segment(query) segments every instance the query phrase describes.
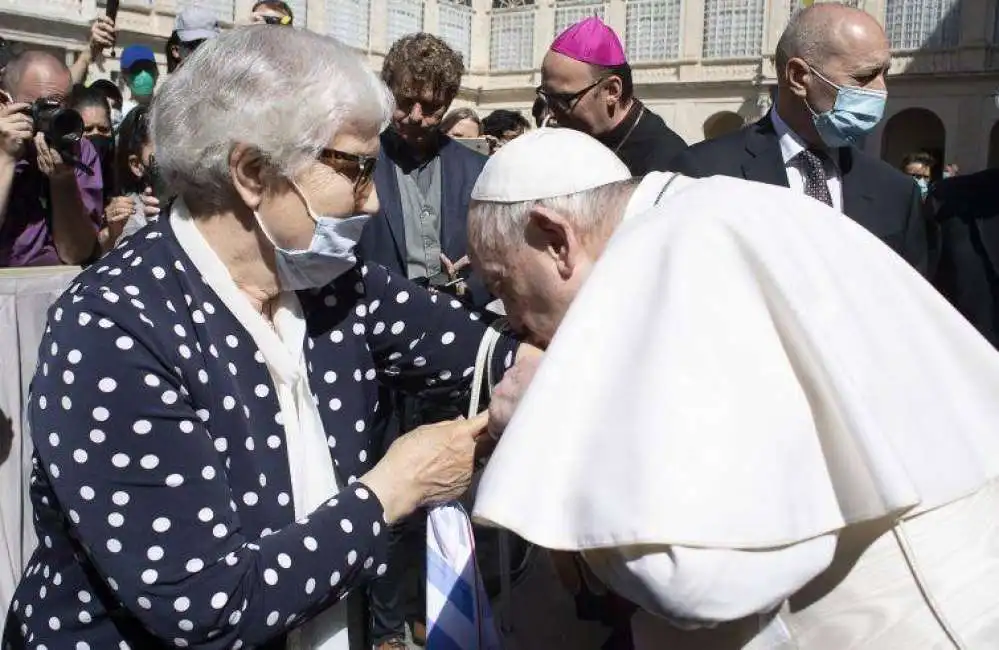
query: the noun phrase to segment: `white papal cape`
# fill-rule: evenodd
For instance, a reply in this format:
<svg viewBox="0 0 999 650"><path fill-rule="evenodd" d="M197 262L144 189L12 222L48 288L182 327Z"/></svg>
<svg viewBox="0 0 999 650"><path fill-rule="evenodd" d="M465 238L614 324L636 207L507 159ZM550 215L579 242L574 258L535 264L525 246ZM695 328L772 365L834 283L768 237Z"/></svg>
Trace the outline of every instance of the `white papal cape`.
<svg viewBox="0 0 999 650"><path fill-rule="evenodd" d="M721 177L694 181L665 174L652 174L643 181L620 226L570 309L478 486L475 515L547 548L578 551L610 586L654 614L635 618L636 643L639 648L776 648L901 650L942 647L999 648L999 414L999 355L922 277L862 227L828 207L781 188Z"/></svg>

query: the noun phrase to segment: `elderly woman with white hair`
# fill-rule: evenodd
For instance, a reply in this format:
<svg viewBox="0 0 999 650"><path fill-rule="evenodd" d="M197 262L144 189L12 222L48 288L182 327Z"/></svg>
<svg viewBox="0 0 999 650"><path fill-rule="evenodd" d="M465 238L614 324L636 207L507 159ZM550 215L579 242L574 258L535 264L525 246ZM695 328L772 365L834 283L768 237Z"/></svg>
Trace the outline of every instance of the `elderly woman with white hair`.
<svg viewBox="0 0 999 650"><path fill-rule="evenodd" d="M304 31L249 27L227 33L201 47L163 86L153 108L153 132L160 171L178 196L169 217L140 231L80 276L51 309L27 415L36 448L31 490L40 543L21 580L5 626L3 648L251 647L337 650L355 646L359 638L347 623L345 595L385 571L387 526L423 505L457 497L468 485L484 418L427 426L397 440L380 461L372 424L383 414L376 395L379 382L434 398L460 400L470 387L485 325L458 305L355 258L352 249L377 202L371 181L380 134L392 110L390 95L357 55L335 40ZM491 364L499 374L530 347L501 338Z"/></svg>

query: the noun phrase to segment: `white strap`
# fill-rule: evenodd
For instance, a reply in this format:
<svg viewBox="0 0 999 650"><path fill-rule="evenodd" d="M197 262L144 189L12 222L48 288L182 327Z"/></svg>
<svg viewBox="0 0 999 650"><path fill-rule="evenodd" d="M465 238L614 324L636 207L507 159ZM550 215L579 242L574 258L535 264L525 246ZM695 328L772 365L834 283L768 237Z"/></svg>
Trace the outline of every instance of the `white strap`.
<svg viewBox="0 0 999 650"><path fill-rule="evenodd" d="M472 380L472 388L467 415L469 419L478 415L481 405L483 380L488 381L488 394L492 393L492 359L495 348L502 335L502 331L506 326L505 319L499 319L490 325L482 337L477 354L475 368Z"/></svg>

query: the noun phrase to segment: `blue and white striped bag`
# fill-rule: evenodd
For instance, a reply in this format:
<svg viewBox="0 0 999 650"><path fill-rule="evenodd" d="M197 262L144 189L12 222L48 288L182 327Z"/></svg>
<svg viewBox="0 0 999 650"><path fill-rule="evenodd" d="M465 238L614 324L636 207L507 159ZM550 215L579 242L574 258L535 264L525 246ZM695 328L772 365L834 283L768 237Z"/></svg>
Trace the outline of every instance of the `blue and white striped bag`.
<svg viewBox="0 0 999 650"><path fill-rule="evenodd" d="M427 528L427 579L426 592L427 650L501 650L501 644L476 558L474 536L470 518L463 506L457 501L433 507L428 511ZM478 414L483 383L491 380L490 361L500 334L498 323L489 328L483 338L478 351L468 414L469 419Z"/></svg>

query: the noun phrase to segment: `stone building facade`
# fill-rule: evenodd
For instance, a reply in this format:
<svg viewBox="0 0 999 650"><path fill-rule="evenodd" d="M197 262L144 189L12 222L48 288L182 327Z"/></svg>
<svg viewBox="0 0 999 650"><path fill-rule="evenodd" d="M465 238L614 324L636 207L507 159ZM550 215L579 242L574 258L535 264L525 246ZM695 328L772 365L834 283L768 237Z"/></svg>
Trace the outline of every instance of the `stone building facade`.
<svg viewBox="0 0 999 650"><path fill-rule="evenodd" d="M427 30L443 37L464 55L468 70L458 102L486 113L498 107L528 111L540 78L538 67L553 37L564 27L589 15L598 14L621 35L635 72L638 95L690 143L725 132L757 118L769 108L774 81L773 55L779 35L802 0L290 0L298 25L335 36L364 52L376 68L393 40L412 31ZM909 151L926 149L968 171L999 165L999 0L849 0L879 18L890 35L894 52L887 119L864 146L895 164ZM89 21L103 9L103 0L0 0L0 35L10 40L51 49L70 60L85 44ZM246 18L253 0L122 0L120 46L136 42L150 43L161 53L178 9L195 4L213 9L225 24L237 24ZM94 70L96 76L118 77L115 59Z"/></svg>

